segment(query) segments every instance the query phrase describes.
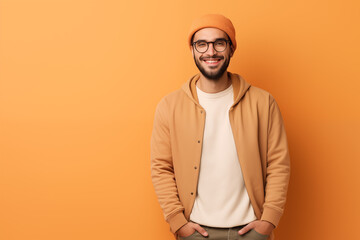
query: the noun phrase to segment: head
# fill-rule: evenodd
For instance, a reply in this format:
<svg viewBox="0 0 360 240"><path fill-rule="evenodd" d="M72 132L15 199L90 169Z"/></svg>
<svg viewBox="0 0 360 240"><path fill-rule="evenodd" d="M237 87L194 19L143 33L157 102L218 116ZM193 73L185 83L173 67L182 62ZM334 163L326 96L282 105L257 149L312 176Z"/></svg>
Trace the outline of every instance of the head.
<svg viewBox="0 0 360 240"><path fill-rule="evenodd" d="M235 30L233 25L229 19L219 14L208 14L195 20L191 26L188 38L191 51L196 65L202 74L207 78L211 80L218 80L223 76L227 69L230 62L230 59L233 55L236 48ZM214 42L219 39L225 40L226 48L222 48L224 41L215 43L217 46L214 47ZM195 45L197 43L201 43L205 48L199 50ZM206 51L206 43L208 47Z"/></svg>
<svg viewBox="0 0 360 240"><path fill-rule="evenodd" d="M204 77L211 80L216 80L220 79L227 70L230 62L230 58L233 56L234 50L233 46L230 39L227 34L223 31L219 29L215 28L203 28L195 33L192 39L192 44L191 48L193 57L196 65ZM204 53L200 48L195 46L204 46L206 50L206 44L207 44L207 49ZM220 49L219 51L219 46L224 46ZM206 42L214 42L212 43L208 43ZM225 50L221 50L224 48L225 47Z"/></svg>

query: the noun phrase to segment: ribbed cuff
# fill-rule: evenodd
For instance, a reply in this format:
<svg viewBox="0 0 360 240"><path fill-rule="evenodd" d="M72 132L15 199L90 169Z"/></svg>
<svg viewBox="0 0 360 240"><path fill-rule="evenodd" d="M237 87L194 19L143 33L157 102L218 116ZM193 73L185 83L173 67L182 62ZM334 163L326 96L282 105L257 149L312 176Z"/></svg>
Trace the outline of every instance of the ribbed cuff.
<svg viewBox="0 0 360 240"><path fill-rule="evenodd" d="M170 229L172 233L174 233L188 222L185 217L182 211L172 216L169 220L168 218L168 222L170 225Z"/></svg>
<svg viewBox="0 0 360 240"><path fill-rule="evenodd" d="M262 220L267 221L271 223L272 223L276 228L278 224L282 215L282 213L278 211L271 208L265 207L262 214L261 219Z"/></svg>

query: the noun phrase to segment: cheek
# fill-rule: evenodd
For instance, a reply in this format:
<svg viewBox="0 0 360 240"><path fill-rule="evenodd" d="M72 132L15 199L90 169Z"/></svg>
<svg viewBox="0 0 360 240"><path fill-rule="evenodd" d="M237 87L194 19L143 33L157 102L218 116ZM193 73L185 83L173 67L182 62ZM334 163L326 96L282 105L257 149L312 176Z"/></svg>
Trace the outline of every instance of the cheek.
<svg viewBox="0 0 360 240"><path fill-rule="evenodd" d="M229 60L232 56L232 55L231 51L229 51L226 56Z"/></svg>
<svg viewBox="0 0 360 240"><path fill-rule="evenodd" d="M200 61L201 61L200 57L201 59L201 54L196 54L194 55L197 60Z"/></svg>

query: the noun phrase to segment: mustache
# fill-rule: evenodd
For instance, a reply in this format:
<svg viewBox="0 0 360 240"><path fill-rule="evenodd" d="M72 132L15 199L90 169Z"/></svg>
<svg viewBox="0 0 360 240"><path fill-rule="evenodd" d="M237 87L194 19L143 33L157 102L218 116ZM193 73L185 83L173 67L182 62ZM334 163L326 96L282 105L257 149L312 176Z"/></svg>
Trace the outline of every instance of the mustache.
<svg viewBox="0 0 360 240"><path fill-rule="evenodd" d="M220 59L224 59L224 57L222 56L212 55L214 56L208 56L206 57L202 56L199 58L200 60L209 59L214 59L215 58Z"/></svg>

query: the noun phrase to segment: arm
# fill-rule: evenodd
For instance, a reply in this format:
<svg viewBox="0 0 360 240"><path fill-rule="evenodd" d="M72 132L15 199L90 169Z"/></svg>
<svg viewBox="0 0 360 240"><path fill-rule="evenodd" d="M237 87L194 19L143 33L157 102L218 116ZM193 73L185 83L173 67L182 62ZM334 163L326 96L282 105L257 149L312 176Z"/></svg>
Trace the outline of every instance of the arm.
<svg viewBox="0 0 360 240"><path fill-rule="evenodd" d="M280 110L274 98L270 94L268 134L267 168L266 184L265 189L265 202L263 206L263 212L261 218L261 220L272 223L276 228L282 215L285 205L287 192L290 176L290 159L289 154L286 134L284 125Z"/></svg>
<svg viewBox="0 0 360 240"><path fill-rule="evenodd" d="M162 99L156 107L153 128L151 138L151 173L152 181L159 203L164 215L165 220L170 224L170 230L174 233L180 228L188 222L185 218L183 211L185 210L179 199L175 178L171 148L170 139L169 123L168 119L167 104L165 99Z"/></svg>

